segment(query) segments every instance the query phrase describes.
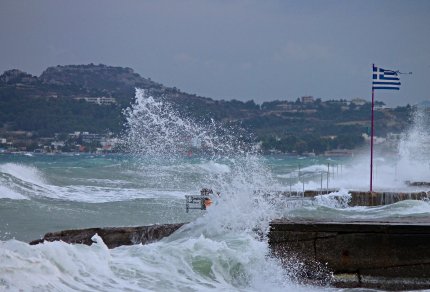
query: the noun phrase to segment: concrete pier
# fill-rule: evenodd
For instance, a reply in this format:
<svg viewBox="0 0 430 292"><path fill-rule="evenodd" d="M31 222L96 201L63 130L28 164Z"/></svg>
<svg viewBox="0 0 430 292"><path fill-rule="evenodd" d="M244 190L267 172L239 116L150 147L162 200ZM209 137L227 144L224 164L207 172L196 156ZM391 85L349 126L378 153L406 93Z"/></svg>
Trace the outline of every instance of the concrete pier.
<svg viewBox="0 0 430 292"><path fill-rule="evenodd" d="M394 203L405 200L419 200L430 199L430 191L404 192L375 192L355 191L353 190L348 192L351 194L351 199L348 205L351 206L374 206L385 205ZM303 192L278 192L277 196L278 195L289 197L297 197L312 198L316 196L323 195L331 193L338 191L337 189L331 189L327 190L323 189L324 190L306 190Z"/></svg>
<svg viewBox="0 0 430 292"><path fill-rule="evenodd" d="M421 200L430 198L430 192L423 191L421 192L367 192L351 191L351 200L349 204L351 206L372 206L385 205L394 203L405 200Z"/></svg>
<svg viewBox="0 0 430 292"><path fill-rule="evenodd" d="M43 238L30 242L30 245L40 244L46 241L50 242L55 241L63 241L67 243L76 243L90 245L93 243L92 238L96 233L101 237L108 248L114 248L122 245L143 244L152 243L170 235L186 223L179 223L177 224L168 224L132 227L115 227L99 228L79 229L59 231L45 234Z"/></svg>
<svg viewBox="0 0 430 292"><path fill-rule="evenodd" d="M370 221L350 221L343 219L338 222L304 220L296 219L292 220L282 219L272 221L269 236L269 243L273 255L280 259L290 270L297 266L298 281L307 282L338 287L358 287L394 290L417 289L430 289L430 218L422 218L419 223L416 222L417 218L404 218L402 219L386 219L382 222Z"/></svg>

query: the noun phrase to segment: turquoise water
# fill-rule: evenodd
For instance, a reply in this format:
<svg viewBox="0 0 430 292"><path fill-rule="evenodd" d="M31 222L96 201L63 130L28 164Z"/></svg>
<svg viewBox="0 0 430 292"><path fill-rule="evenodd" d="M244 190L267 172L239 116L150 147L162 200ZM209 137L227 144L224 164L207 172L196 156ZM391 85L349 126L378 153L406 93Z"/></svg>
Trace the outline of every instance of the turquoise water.
<svg viewBox="0 0 430 292"><path fill-rule="evenodd" d="M38 238L50 231L75 228L113 226L145 225L159 223L188 222L196 217L197 213L185 214L184 209L184 195L197 192L198 188L192 181L196 175L191 171L180 178L167 180L166 177L177 177L170 170L163 178L147 168L142 169L130 162L131 158L124 155L97 156L85 155L36 155L32 156L16 155L1 155L0 160L0 179L1 183L0 202L0 238L5 239L15 238L19 240L27 241ZM193 161L188 165L192 170L194 163Z"/></svg>
<svg viewBox="0 0 430 292"><path fill-rule="evenodd" d="M222 163L199 157L186 157L169 166L157 164L152 166L149 160L144 158L137 163L132 156L117 154L99 156L87 154L76 155L4 154L0 156L0 180L1 184L0 201L0 238L28 241L43 236L46 232L65 229L91 227L141 225L161 223L188 222L203 214L199 211L194 211L188 214L184 212L184 196L188 194L199 194L200 188L209 187L203 183L207 175L224 175L230 172L229 162ZM290 190L290 185L296 188L301 186L294 174L299 167L303 168L322 163L325 159L302 159L287 157L269 157L264 160L273 173L277 175L280 183L288 183L286 189Z"/></svg>

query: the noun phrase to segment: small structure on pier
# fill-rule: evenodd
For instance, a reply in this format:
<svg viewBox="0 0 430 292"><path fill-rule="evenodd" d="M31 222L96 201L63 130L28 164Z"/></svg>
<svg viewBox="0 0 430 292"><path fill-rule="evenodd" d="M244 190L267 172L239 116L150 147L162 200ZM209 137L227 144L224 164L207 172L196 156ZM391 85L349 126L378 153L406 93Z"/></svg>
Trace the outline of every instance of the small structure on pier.
<svg viewBox="0 0 430 292"><path fill-rule="evenodd" d="M213 195L213 191L212 190L207 188L203 188L200 192L200 195L187 195L185 196L186 202L186 212L188 213L190 209L202 210L206 210L213 202L211 196ZM219 197L219 192L218 195Z"/></svg>

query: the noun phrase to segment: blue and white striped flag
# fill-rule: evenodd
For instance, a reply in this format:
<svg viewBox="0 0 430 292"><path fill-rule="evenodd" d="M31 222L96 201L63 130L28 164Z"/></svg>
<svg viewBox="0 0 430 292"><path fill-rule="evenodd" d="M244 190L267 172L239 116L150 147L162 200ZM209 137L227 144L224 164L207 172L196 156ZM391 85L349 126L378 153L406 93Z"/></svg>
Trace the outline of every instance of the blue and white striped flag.
<svg viewBox="0 0 430 292"><path fill-rule="evenodd" d="M376 67L373 64L373 78L372 89L378 89L395 90L399 90L401 84L398 76L398 72L397 72Z"/></svg>

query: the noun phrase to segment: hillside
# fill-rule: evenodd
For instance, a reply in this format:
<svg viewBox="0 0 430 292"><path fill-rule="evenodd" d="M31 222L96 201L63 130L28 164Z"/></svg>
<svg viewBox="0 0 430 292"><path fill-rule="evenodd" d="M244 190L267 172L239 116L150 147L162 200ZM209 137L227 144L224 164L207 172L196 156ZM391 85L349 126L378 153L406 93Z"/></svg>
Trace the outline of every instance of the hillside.
<svg viewBox="0 0 430 292"><path fill-rule="evenodd" d="M286 152L322 151L335 148L352 148L363 142L361 135L367 132L370 125L370 103L362 102L355 103L344 100L323 101L314 98L294 101L273 101L257 105L253 101L243 102L235 100L216 100L183 92L176 88L170 88L141 76L130 68L116 67L90 64L49 67L38 77L15 69L4 72L0 77L0 135L13 131L28 131L34 137L47 137L60 133L69 133L77 131L86 131L94 133L120 132L123 124L122 110L131 104L134 98L135 87L143 88L157 98L162 97L173 104L181 112L198 120L211 118L227 123L237 123L256 135L266 149L276 149ZM377 136L385 136L388 132L398 133L408 126L411 107L401 107L390 109L381 107L376 113Z"/></svg>

